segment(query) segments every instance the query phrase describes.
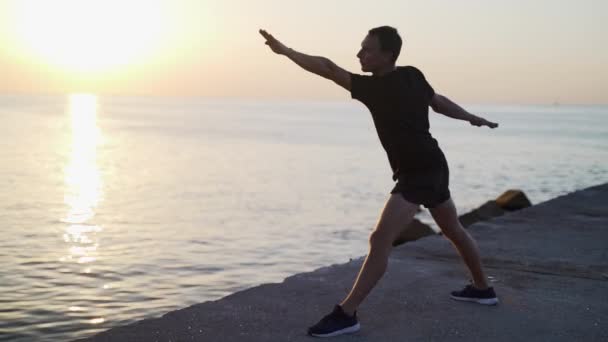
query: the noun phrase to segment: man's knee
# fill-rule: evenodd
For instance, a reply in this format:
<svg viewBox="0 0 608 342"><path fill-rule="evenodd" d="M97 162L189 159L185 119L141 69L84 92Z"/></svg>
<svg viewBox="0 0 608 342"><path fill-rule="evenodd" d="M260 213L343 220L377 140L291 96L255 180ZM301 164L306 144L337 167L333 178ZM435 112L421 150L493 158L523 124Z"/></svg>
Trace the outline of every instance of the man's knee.
<svg viewBox="0 0 608 342"><path fill-rule="evenodd" d="M454 242L457 242L461 241L467 237L467 233L466 231L462 226L462 225L456 222L456 223L451 224L443 227L440 226L443 235L450 240Z"/></svg>
<svg viewBox="0 0 608 342"><path fill-rule="evenodd" d="M369 239L369 244L372 249L387 249L392 246L392 243L394 239L391 235L389 231L376 229L370 234Z"/></svg>

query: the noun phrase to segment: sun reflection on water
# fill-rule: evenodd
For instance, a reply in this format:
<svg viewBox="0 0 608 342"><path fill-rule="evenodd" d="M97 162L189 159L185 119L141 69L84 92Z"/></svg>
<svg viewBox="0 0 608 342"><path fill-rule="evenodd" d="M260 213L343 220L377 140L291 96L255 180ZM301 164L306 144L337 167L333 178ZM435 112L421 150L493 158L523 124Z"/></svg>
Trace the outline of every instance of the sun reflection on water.
<svg viewBox="0 0 608 342"><path fill-rule="evenodd" d="M69 206L69 211L64 221L68 223L79 224L86 222L95 215L94 209L102 198L102 185L97 164L97 147L101 136L97 124L97 96L89 94L74 94L69 96L69 112L71 117L72 137L70 161L65 170L65 181L67 190L64 199L65 203ZM72 232L79 229L71 227Z"/></svg>
<svg viewBox="0 0 608 342"><path fill-rule="evenodd" d="M94 272L92 265L98 258L98 250L97 235L104 230L92 221L95 215L96 208L103 198L103 186L97 162L97 148L102 138L97 123L98 101L96 95L86 94L71 94L69 98L69 113L71 121L71 140L69 160L64 171L65 188L64 201L67 206L67 212L65 217L61 219L66 225L63 235L63 239L67 245L67 254L59 260L63 262L67 262L77 265L82 265L79 273L88 274ZM87 321L91 324L99 324L105 322L105 318L99 317ZM84 307L70 306L67 311L86 311Z"/></svg>

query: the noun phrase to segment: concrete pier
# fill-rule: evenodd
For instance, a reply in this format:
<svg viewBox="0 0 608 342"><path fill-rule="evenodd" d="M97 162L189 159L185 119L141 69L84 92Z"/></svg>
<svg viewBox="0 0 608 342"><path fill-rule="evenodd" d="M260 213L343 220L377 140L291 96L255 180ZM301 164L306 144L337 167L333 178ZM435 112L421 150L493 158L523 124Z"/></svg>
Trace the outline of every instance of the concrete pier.
<svg viewBox="0 0 608 342"><path fill-rule="evenodd" d="M501 302L491 307L451 300L448 293L467 284L468 274L462 261L448 240L438 234L396 247L390 257L387 273L359 309L358 314L362 327L359 333L329 339L338 341L608 341L608 183L568 194L534 206L470 226L468 230L478 243L486 270ZM344 264L330 266L286 278L282 283L265 284L232 294L219 300L202 303L168 313L161 317L111 329L81 341L296 341L312 341L316 339L306 336L306 329L331 310L348 292L363 261L362 257Z"/></svg>

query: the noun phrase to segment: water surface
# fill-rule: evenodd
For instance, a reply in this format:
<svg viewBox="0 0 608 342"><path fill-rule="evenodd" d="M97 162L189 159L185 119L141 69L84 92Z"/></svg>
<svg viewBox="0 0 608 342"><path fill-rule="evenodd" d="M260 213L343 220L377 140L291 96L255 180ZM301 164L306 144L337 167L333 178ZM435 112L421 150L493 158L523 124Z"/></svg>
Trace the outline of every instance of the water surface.
<svg viewBox="0 0 608 342"><path fill-rule="evenodd" d="M129 98L81 96L0 96L0 180L5 190L0 195L2 239L0 243L0 340L70 340L110 328L223 296L265 282L277 282L290 275L362 256L367 252L367 238L393 185L389 166L366 108L357 102L272 102L232 100ZM533 203L608 181L608 107L597 106L485 106L466 106L471 111L501 124L498 129L480 128L436 114L431 114L431 132L438 140L450 164L452 195L461 214L512 188L522 189ZM426 211L419 215L424 222L433 223Z"/></svg>

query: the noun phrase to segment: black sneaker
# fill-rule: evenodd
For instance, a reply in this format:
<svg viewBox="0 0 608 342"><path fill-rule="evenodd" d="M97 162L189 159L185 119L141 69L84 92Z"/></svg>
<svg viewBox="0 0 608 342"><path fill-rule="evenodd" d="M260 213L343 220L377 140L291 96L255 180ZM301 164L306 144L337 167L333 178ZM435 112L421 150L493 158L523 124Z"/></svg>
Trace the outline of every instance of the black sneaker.
<svg viewBox="0 0 608 342"><path fill-rule="evenodd" d="M308 334L315 337L330 337L348 333L353 333L360 330L360 325L356 316L356 310L353 316L350 316L345 313L340 305L335 305L333 311L324 317L316 324L308 329Z"/></svg>
<svg viewBox="0 0 608 342"><path fill-rule="evenodd" d="M457 300L474 302L485 305L495 305L498 303L498 299L492 287L488 287L487 289L483 290L478 289L471 285L467 285L463 290L459 291L455 291L451 292L451 298Z"/></svg>

